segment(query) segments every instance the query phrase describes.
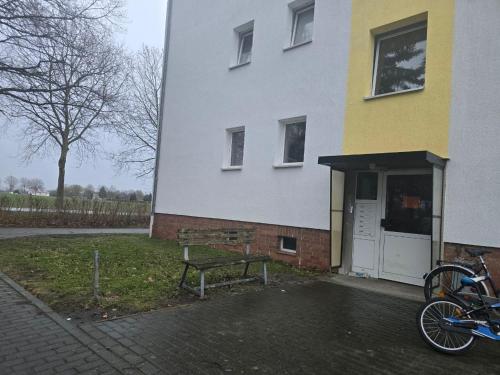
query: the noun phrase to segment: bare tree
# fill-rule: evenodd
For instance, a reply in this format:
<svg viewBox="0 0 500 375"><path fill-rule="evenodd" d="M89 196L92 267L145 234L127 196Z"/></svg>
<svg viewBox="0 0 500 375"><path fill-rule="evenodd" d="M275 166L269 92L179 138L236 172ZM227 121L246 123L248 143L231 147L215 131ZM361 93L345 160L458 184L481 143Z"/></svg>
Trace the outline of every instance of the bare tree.
<svg viewBox="0 0 500 375"><path fill-rule="evenodd" d="M21 100L30 99L18 94L25 92L47 92L55 89L48 87L50 77L43 76L43 72L51 62L44 54L42 49L47 41L64 37L59 28L67 21L83 23L100 23L112 21L121 16L122 0L0 0L0 96L9 96ZM8 78L13 75L31 77L38 77L37 86L27 85L36 82L25 82L17 80L15 85L9 84ZM26 59L26 55L30 55L30 59ZM24 82L26 85L19 85Z"/></svg>
<svg viewBox="0 0 500 375"><path fill-rule="evenodd" d="M37 194L43 191L45 187L43 180L42 180L39 178L32 178L27 181L27 186L28 190L32 193Z"/></svg>
<svg viewBox="0 0 500 375"><path fill-rule="evenodd" d="M5 177L4 181L7 186L9 192L13 192L14 191L16 186L17 186L18 180L16 177L12 176L9 176Z"/></svg>
<svg viewBox="0 0 500 375"><path fill-rule="evenodd" d="M122 103L123 107L121 119L116 129L123 142L124 148L112 157L119 168L133 169L138 177L150 176L154 170L157 136L160 118L160 99L162 75L163 57L162 51L154 47L143 46L141 50L129 61L129 78L127 82L127 94Z"/></svg>
<svg viewBox="0 0 500 375"><path fill-rule="evenodd" d="M34 54L26 54L22 56L24 65L29 66L40 60L48 62L38 69L38 75L13 75L8 79L12 87L45 87L46 91L28 91L19 93L9 106L8 115L27 120L25 132L26 140L26 152L28 157L44 151L58 150L58 165L57 206L62 207L64 199L65 167L69 151L73 149L82 157L89 153L93 153L98 145L97 136L99 129L111 128L115 111L114 107L119 98L123 81L123 51L113 42L110 30L101 24L93 24L71 20L61 20L58 25L59 38L51 39L39 38L39 51Z"/></svg>
<svg viewBox="0 0 500 375"><path fill-rule="evenodd" d="M22 192L25 193L27 192L29 184L29 179L25 177L22 177L20 180L20 187Z"/></svg>
<svg viewBox="0 0 500 375"><path fill-rule="evenodd" d="M95 189L93 185L89 184L83 190L83 196L87 199L93 199L94 193L95 193Z"/></svg>

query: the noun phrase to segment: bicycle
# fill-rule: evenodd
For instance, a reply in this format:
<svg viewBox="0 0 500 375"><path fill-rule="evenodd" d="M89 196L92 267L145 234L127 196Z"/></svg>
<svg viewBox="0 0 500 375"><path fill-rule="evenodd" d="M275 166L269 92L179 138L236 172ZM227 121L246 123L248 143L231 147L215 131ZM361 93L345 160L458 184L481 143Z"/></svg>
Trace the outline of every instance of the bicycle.
<svg viewBox="0 0 500 375"><path fill-rule="evenodd" d="M464 250L473 258L479 258L479 262L456 261L452 262L438 261L438 267L434 268L430 273L424 275L425 282L424 285L424 295L427 302L436 297L443 297L448 294L452 295L459 293L464 297L469 296L472 298L479 292L485 297L494 298L500 298L499 292L489 274L487 266L484 260L483 255L491 253L491 251L480 249L473 249L469 248ZM461 281L463 277L475 278L481 276L488 276L473 285L463 285ZM490 283L488 288L487 281Z"/></svg>
<svg viewBox="0 0 500 375"><path fill-rule="evenodd" d="M434 298L423 304L417 314L417 326L424 341L434 349L447 354L460 354L472 348L477 338L486 338L496 341L500 341L500 320L492 319L490 313L500 310L500 302L489 303L481 292L481 283L488 281L492 282L489 272L485 275L475 277L463 276L459 283L464 287L474 288L477 297L464 299L459 293L448 294L443 298Z"/></svg>

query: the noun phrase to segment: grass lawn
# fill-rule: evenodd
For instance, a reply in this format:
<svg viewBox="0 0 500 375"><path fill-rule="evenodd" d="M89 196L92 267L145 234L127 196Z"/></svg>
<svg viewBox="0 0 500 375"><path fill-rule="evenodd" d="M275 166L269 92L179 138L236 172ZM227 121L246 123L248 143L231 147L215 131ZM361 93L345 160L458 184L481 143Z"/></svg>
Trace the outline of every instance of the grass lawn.
<svg viewBox="0 0 500 375"><path fill-rule="evenodd" d="M182 252L175 242L149 238L145 235L101 235L99 236L63 236L0 240L0 270L8 275L57 311L68 314L89 311L109 312L110 316L149 310L174 304L187 299L194 300L186 291L180 291L177 287L183 267L181 263ZM271 262L268 268L271 279L312 277L313 273L299 270L278 262ZM100 272L102 298L99 307L94 303L92 297L92 280L93 252L97 248L100 252ZM234 255L234 253L212 249L207 247L191 247L190 258ZM209 271L207 275L207 282L220 281L229 275L240 274L242 266L231 269L226 268ZM189 275L190 283L196 283L198 274L193 272ZM255 273L259 272L259 265L255 264L249 269Z"/></svg>

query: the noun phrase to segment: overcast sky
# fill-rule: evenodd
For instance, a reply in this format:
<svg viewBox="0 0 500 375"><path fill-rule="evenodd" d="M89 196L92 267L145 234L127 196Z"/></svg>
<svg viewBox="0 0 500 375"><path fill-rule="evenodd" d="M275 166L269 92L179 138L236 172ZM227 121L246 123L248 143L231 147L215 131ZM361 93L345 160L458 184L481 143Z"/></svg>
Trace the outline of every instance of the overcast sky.
<svg viewBox="0 0 500 375"><path fill-rule="evenodd" d="M56 154L44 157L36 157L29 163L24 162L22 156L22 142L19 131L14 124L4 125L2 120L0 124L0 186L6 176L11 175L18 177L41 178L45 182L47 189L55 189L58 175ZM166 6L167 0L127 0L127 6L128 20L125 33L117 35L118 39L122 41L129 50L134 51L139 50L143 44L159 47L163 47ZM140 189L149 193L152 188L152 179L136 179L132 173L123 172L118 173L110 162L103 155L99 154L82 162L71 156L71 150L66 169L66 184L79 184L84 185L91 184L95 186L104 185L108 186L113 185L119 190ZM118 141L111 137L100 141L105 145L107 150L118 147Z"/></svg>

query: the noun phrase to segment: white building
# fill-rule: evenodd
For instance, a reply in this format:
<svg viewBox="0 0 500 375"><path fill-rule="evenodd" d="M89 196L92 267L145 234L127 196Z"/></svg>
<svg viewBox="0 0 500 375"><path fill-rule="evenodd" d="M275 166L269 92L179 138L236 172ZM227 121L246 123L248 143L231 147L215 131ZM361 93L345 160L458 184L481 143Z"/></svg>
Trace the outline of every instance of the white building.
<svg viewBox="0 0 500 375"><path fill-rule="evenodd" d="M500 26L500 3L496 1L433 0L295 0L210 0L170 0L167 31L163 113L154 204L153 236L174 239L179 228L244 226L257 228L256 249L293 264L354 273L420 285L422 276L438 258L455 255L466 245L500 247L500 233L495 224L500 221L499 170L500 108L494 95L500 88L500 49L495 47Z"/></svg>

